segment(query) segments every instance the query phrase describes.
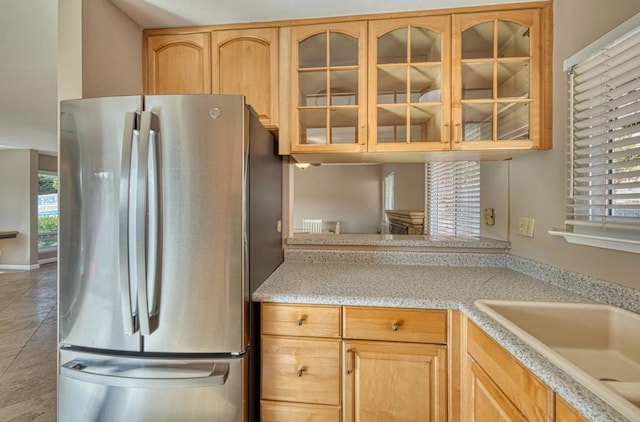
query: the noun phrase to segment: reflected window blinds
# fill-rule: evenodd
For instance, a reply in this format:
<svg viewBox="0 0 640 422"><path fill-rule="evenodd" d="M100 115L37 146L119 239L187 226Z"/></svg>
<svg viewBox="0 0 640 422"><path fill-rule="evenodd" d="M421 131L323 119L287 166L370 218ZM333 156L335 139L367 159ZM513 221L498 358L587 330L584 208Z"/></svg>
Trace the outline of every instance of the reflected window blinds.
<svg viewBox="0 0 640 422"><path fill-rule="evenodd" d="M427 224L427 232L431 235L480 236L480 166L478 161L462 161L460 162L430 162L426 164L427 207L428 213Z"/></svg>

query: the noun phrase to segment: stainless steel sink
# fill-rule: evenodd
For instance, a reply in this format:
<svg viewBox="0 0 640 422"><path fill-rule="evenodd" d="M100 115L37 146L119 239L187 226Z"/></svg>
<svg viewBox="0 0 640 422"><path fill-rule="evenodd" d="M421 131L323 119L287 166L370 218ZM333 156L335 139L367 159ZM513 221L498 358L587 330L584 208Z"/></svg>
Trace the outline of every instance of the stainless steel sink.
<svg viewBox="0 0 640 422"><path fill-rule="evenodd" d="M640 420L640 315L613 306L593 304L556 303L477 300L475 305L524 341L624 415L634 420Z"/></svg>

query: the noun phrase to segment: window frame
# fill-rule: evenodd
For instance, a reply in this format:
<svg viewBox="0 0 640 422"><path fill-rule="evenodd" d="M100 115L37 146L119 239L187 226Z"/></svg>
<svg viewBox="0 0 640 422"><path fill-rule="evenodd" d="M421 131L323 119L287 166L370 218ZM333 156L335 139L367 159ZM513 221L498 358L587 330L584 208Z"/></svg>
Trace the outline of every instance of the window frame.
<svg viewBox="0 0 640 422"><path fill-rule="evenodd" d="M627 42L640 46L640 12L564 61L564 70L569 76L569 105L567 150L568 155L567 202L565 230L551 230L549 234L563 237L571 243L636 253L640 253L640 203L636 203L640 197L640 187L635 187L636 164L632 161L630 166L620 165L628 159L637 160L633 158L640 145L640 127L640 100L634 99L640 89L620 90L628 85L618 82L615 93L604 92L608 87L607 83L615 78L604 70L600 73L589 71L582 73L582 78L575 75L580 66L598 71L607 66L607 62L621 58L630 50L621 48ZM576 83L586 85L592 82L594 87L583 91L582 98L592 89L604 91L585 99L577 97ZM640 81L640 67L635 67L622 75L625 81ZM596 104L600 110L606 109L606 113L590 113L591 104L581 112L579 107L588 102ZM617 198L625 197L631 199L631 205L616 203ZM616 209L628 209L627 216L616 215ZM631 153L625 154L623 148L630 142ZM628 167L620 173L609 167ZM578 135L586 129L594 134ZM591 118L591 125L587 126Z"/></svg>

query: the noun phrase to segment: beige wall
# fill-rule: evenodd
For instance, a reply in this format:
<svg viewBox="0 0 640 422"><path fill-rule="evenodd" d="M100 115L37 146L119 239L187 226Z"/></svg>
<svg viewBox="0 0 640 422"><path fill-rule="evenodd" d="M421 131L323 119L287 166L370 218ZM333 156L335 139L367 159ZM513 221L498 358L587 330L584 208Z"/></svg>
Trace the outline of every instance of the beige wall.
<svg viewBox="0 0 640 422"><path fill-rule="evenodd" d="M480 222L480 236L498 240L508 240L509 236L509 171L510 161L488 161L480 163L480 187L481 191L480 206L481 211ZM486 208L494 208L495 224L492 226L486 225L481 212Z"/></svg>
<svg viewBox="0 0 640 422"><path fill-rule="evenodd" d="M82 98L82 0L58 0L58 100L62 100L78 98Z"/></svg>
<svg viewBox="0 0 640 422"><path fill-rule="evenodd" d="M57 173L57 157L55 156L42 154L38 154L38 170L50 172Z"/></svg>
<svg viewBox="0 0 640 422"><path fill-rule="evenodd" d="M0 179L4 183L0 183L0 230L15 230L19 231L17 238L0 240L0 267L11 268L11 266L18 266L22 269L27 269L31 266L37 264L37 199L37 181L38 155L36 151L32 150L5 149L0 151Z"/></svg>
<svg viewBox="0 0 640 422"><path fill-rule="evenodd" d="M554 57L553 72L554 94L553 98L554 116L554 145L551 151L526 154L513 160L510 172L510 236L513 254L598 278L640 288L640 255L603 249L568 244L564 239L547 235L548 230L564 227L566 164L566 124L567 120L566 77L562 70L563 60L640 11L640 0L554 0ZM518 216L527 216L535 218L535 237L531 239L516 235Z"/></svg>
<svg viewBox="0 0 640 422"><path fill-rule="evenodd" d="M108 0L82 0L82 75L83 97L91 97L142 94L142 31L135 23Z"/></svg>
<svg viewBox="0 0 640 422"><path fill-rule="evenodd" d="M425 164L421 163L413 163L409 164L383 164L381 178L383 178L394 171L394 208L397 210L425 210Z"/></svg>
<svg viewBox="0 0 640 422"><path fill-rule="evenodd" d="M302 228L302 218L323 218L325 230L333 230L336 221L341 221L341 233L376 233L381 221L381 185L380 181L381 173L380 165L323 165L318 167L312 166L302 170L295 168L294 177L293 228Z"/></svg>
<svg viewBox="0 0 640 422"><path fill-rule="evenodd" d="M49 0L20 0L0 2L0 51L2 55L0 66L0 144L17 148L32 148L44 151L55 152L57 144L57 47L57 2Z"/></svg>

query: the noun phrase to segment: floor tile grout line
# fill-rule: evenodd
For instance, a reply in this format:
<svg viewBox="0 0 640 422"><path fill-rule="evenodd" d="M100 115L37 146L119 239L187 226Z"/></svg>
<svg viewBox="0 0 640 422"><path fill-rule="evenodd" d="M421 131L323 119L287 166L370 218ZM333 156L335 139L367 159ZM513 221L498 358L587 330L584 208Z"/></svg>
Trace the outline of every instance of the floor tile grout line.
<svg viewBox="0 0 640 422"><path fill-rule="evenodd" d="M4 376L11 367L18 357L22 353L36 333L41 327L44 323L48 319L52 312L56 311L56 305L54 304L47 314L38 325L25 342L20 349L15 355L9 364L5 368L0 375L0 377Z"/></svg>

